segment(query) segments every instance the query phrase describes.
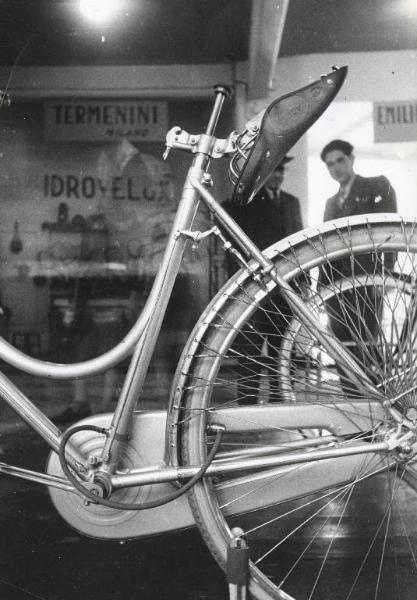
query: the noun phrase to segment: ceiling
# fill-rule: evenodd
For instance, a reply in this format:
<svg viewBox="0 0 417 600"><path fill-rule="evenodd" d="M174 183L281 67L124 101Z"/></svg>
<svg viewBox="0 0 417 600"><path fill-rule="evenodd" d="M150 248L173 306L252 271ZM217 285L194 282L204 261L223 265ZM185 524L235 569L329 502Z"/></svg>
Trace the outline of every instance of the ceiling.
<svg viewBox="0 0 417 600"><path fill-rule="evenodd" d="M119 0L126 8L109 25L97 27L86 23L80 14L77 0L0 0L0 65L81 65L207 63L248 60L251 11L251 0ZM281 47L280 56L311 53L417 49L417 0L290 0Z"/></svg>

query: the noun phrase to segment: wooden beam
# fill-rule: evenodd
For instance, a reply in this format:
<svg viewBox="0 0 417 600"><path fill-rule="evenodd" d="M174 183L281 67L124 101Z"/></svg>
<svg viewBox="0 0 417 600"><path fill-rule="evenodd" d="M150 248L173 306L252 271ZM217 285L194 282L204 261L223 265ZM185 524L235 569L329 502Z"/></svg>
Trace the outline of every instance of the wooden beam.
<svg viewBox="0 0 417 600"><path fill-rule="evenodd" d="M220 81L226 83L233 84L232 71L230 64L210 64L206 65L167 65L107 66L96 67L87 66L31 67L21 66L15 68L9 89L12 102L16 100L27 100L62 97L73 98L81 97L96 98L145 98L149 97L174 98L213 98L214 84ZM6 81L8 72L5 68L0 68L0 81Z"/></svg>
<svg viewBox="0 0 417 600"><path fill-rule="evenodd" d="M289 0L252 0L252 9L250 35L248 84L248 99L253 100L267 97L269 92L274 89L275 70L283 33L288 8Z"/></svg>

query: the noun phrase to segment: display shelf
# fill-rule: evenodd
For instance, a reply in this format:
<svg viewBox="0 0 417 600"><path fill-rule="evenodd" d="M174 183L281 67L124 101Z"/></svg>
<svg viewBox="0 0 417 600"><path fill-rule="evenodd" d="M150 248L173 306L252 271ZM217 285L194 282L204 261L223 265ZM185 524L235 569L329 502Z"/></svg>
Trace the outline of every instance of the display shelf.
<svg viewBox="0 0 417 600"><path fill-rule="evenodd" d="M43 222L40 228L44 231L60 233L107 233L107 227L94 228L87 225L85 226L78 226L71 223L65 222Z"/></svg>

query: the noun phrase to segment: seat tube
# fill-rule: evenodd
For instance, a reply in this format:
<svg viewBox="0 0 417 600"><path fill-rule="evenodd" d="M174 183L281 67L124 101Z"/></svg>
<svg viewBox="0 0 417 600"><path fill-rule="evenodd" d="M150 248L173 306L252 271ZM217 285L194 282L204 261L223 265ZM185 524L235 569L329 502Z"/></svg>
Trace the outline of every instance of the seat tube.
<svg viewBox="0 0 417 600"><path fill-rule="evenodd" d="M201 181L209 166L211 145L214 141L213 136L224 101L230 91L224 86L220 85L215 87L215 100L204 138L204 144L196 152L193 163L188 172L183 188L181 198L170 233L162 261L151 292L156 299L144 334L134 352L113 418L102 454L104 469L111 472L117 464L118 448L119 443L125 441L128 432L132 414L142 390L148 369L175 281L179 271L185 247L188 241L186 237L181 235L182 231L191 230L200 200L200 196L192 183L193 180Z"/></svg>
<svg viewBox="0 0 417 600"><path fill-rule="evenodd" d="M180 268L183 254L188 240L181 235L181 231L189 230L192 225L199 201L198 195L190 182L191 177L202 178L204 171L201 165L193 165L189 170L185 183L173 226L170 233L161 264L152 289L155 299L151 314L143 336L134 351L112 421L106 443L103 452L103 460L112 463L117 454L115 445L119 439L123 441L128 433L131 416L142 391L149 365L152 356L175 281Z"/></svg>

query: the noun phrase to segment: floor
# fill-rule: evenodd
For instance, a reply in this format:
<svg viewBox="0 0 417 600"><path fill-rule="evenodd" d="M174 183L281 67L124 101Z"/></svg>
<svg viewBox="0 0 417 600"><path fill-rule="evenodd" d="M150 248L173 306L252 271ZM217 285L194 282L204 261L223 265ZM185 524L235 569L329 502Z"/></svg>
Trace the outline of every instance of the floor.
<svg viewBox="0 0 417 600"><path fill-rule="evenodd" d="M0 479L0 521L2 534L0 540L0 600L223 600L228 598L227 587L222 573L208 552L196 529L141 540L118 543L85 538L69 527L55 512L46 490L38 484L19 480L2 475ZM27 427L16 419L10 410L3 407L0 416L0 461L32 469L42 469L48 454L46 444L29 431ZM13 373L7 373L12 380L19 383L27 395L51 417L59 419L73 390L71 384L61 384L53 388L44 381L36 381L28 376L17 376ZM90 399L93 405L99 405L100 378L89 381ZM148 388L147 407L158 408L157 388L155 380Z"/></svg>
<svg viewBox="0 0 417 600"><path fill-rule="evenodd" d="M208 554L197 533L193 531L135 542L120 543L91 540L80 536L72 530L56 515L44 490L34 485L2 480L0 493L1 503L0 515L2 534L0 546L0 599L5 600L99 600L188 600L201 599L221 600L227 597L223 576ZM28 453L26 443L11 445L11 449L20 453Z"/></svg>

